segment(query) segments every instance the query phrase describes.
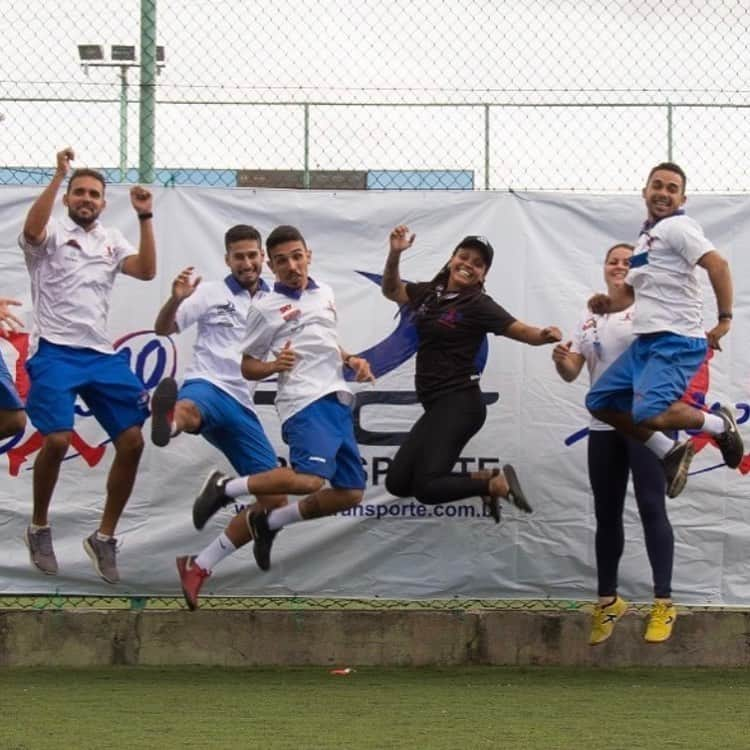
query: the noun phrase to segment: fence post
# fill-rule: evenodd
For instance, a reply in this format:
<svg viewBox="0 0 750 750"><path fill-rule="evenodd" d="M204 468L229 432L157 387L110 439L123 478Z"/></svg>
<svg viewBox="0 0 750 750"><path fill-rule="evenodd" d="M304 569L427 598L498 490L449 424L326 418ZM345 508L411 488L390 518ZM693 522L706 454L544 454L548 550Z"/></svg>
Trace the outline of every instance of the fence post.
<svg viewBox="0 0 750 750"><path fill-rule="evenodd" d="M141 0L141 21L140 58L141 62L140 79L139 142L139 182L149 184L154 182L155 105L156 51L156 0Z"/></svg>
<svg viewBox="0 0 750 750"><path fill-rule="evenodd" d="M490 189L490 104L484 104L484 151L485 155L484 164L485 176L484 185L485 191Z"/></svg>
<svg viewBox="0 0 750 750"><path fill-rule="evenodd" d="M667 102L667 161L672 162L673 160L673 106L671 102Z"/></svg>
<svg viewBox="0 0 750 750"><path fill-rule="evenodd" d="M304 103L304 161L303 186L306 190L310 188L309 151L309 139L310 135L309 130L309 103Z"/></svg>

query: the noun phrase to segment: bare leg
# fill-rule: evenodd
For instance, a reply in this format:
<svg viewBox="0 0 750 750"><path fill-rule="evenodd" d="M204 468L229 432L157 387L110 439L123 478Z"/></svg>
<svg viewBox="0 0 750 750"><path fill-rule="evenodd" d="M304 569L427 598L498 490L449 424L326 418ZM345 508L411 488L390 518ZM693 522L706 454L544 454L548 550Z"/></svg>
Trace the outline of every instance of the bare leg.
<svg viewBox="0 0 750 750"><path fill-rule="evenodd" d="M13 436L25 429L26 425L26 413L21 409L15 410L0 410L0 439Z"/></svg>
<svg viewBox="0 0 750 750"><path fill-rule="evenodd" d="M597 410L592 412L593 416L611 425L623 434L627 435L641 442L646 442L654 432L642 425L638 425L633 421L631 413L626 412L618 412L606 410Z"/></svg>
<svg viewBox="0 0 750 750"><path fill-rule="evenodd" d="M195 403L188 399L181 399L175 405L173 421L175 425L175 435L183 431L194 434L199 432L201 425L201 414Z"/></svg>
<svg viewBox="0 0 750 750"><path fill-rule="evenodd" d="M35 460L33 470L33 508L32 523L39 526L44 526L48 524L48 511L59 474L59 470L70 443L72 432L68 431L60 431L44 436L42 446Z"/></svg>
<svg viewBox="0 0 750 750"><path fill-rule="evenodd" d="M642 425L653 430L658 431L697 429L702 429L704 422L703 412L682 401L678 401L673 404L665 411L653 418L644 421Z"/></svg>
<svg viewBox="0 0 750 750"><path fill-rule="evenodd" d="M247 508L233 517L225 529L225 534L237 549L248 543L252 539L246 518Z"/></svg>
<svg viewBox="0 0 750 750"><path fill-rule="evenodd" d="M114 441L116 455L110 470L107 482L107 495L99 530L103 534L110 536L114 535L117 523L131 494L144 444L140 426L134 426L122 432Z"/></svg>
<svg viewBox="0 0 750 750"><path fill-rule="evenodd" d="M286 467L281 467L249 476L247 480L248 493L256 496L289 494L294 495L305 495L317 492L322 487L324 480L318 476L297 473L293 469Z"/></svg>
<svg viewBox="0 0 750 750"><path fill-rule="evenodd" d="M364 494L363 490L325 488L317 491L301 500L299 506L301 517L306 520L329 516L357 505L361 500Z"/></svg>
<svg viewBox="0 0 750 750"><path fill-rule="evenodd" d="M630 413L605 410L593 412L594 416L613 426L619 431L642 442L646 442L655 431L699 429L704 425L703 413L699 410L682 401L674 402L667 410L638 424L634 422Z"/></svg>

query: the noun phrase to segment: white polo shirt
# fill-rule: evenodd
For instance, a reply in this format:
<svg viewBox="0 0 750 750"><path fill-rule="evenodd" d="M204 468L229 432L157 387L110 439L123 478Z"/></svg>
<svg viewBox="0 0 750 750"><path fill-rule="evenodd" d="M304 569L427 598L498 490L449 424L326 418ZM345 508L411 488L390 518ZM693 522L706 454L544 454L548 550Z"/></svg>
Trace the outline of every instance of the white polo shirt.
<svg viewBox="0 0 750 750"><path fill-rule="evenodd" d="M697 274L696 264L703 255L714 248L697 222L684 214L676 214L660 220L652 226L644 227L634 251L626 280L635 290L636 308L633 331L638 335L665 331L689 337L705 338L703 315L703 298Z"/></svg>
<svg viewBox="0 0 750 750"><path fill-rule="evenodd" d="M635 338L633 330L634 304L619 312L602 315L593 314L589 309L585 311L577 324L572 337L571 352L577 353L585 358L590 380L592 386L610 365L628 348ZM590 430L609 430L614 428L592 416L590 422Z"/></svg>
<svg viewBox="0 0 750 750"><path fill-rule="evenodd" d="M262 361L275 357L289 340L298 360L290 371L279 373L277 394L275 404L282 423L315 401L330 393L338 393L342 402L351 404L353 397L344 379L337 329L337 316L333 292L326 284L314 282L310 277L305 290L295 290L276 282L273 290L253 305L248 314L246 334L242 349L244 353Z"/></svg>
<svg viewBox="0 0 750 750"><path fill-rule="evenodd" d="M246 407L254 411L253 393L258 383L246 380L241 373L242 343L245 337L247 315L252 305L270 291L266 283L261 280L254 298L231 274L221 281L204 282L177 308L176 323L180 332L197 323L197 333L191 362L184 375L185 379L198 378L208 381L230 395Z"/></svg>
<svg viewBox="0 0 750 750"><path fill-rule="evenodd" d="M112 287L125 258L137 252L117 229L105 227L97 221L90 231L86 231L66 216L63 220L52 219L46 227L47 237L40 245L32 245L20 234L19 244L23 251L30 276L33 307L33 321L29 355L36 351L40 337L53 343L111 353L113 349L107 331L107 325Z"/></svg>

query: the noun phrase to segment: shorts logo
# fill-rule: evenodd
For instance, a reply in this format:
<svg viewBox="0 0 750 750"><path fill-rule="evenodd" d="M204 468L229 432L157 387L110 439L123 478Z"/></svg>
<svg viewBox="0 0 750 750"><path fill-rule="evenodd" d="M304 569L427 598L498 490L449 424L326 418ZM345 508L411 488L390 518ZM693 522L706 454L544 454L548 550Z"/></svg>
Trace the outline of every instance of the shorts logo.
<svg viewBox="0 0 750 750"><path fill-rule="evenodd" d="M327 462L325 458L316 456L313 456L309 457L310 462L311 461L325 464Z"/></svg>

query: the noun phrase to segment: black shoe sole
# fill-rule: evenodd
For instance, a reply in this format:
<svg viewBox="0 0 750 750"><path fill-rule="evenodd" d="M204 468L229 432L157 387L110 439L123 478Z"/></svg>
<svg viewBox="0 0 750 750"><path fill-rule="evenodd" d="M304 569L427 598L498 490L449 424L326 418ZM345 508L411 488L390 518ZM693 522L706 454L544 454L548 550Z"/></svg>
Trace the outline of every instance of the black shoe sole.
<svg viewBox="0 0 750 750"><path fill-rule="evenodd" d="M526 513L532 513L533 509L527 501L514 468L512 465L507 464L502 467L503 474L509 486L509 493L508 500L517 508Z"/></svg>
<svg viewBox="0 0 750 750"><path fill-rule="evenodd" d="M744 457L744 442L739 432L737 424L733 414L726 408L722 408L716 412L729 424L729 429L722 440L718 435L715 439L716 443L719 448L726 466L731 469L735 469L739 467ZM733 445L721 445L730 443Z"/></svg>
<svg viewBox="0 0 750 750"><path fill-rule="evenodd" d="M501 513L500 504L498 498L490 495L483 495L481 498L485 508L497 525L501 522ZM499 469L492 469L491 477L495 477L499 475L500 471Z"/></svg>
<svg viewBox="0 0 750 750"><path fill-rule="evenodd" d="M695 454L695 448L691 439L685 447L685 453L680 463L680 467L666 487L666 493L668 498L673 499L680 495L687 483L690 465Z"/></svg>
<svg viewBox="0 0 750 750"><path fill-rule="evenodd" d="M186 605L190 611L195 611L198 607L198 603L191 600L188 593L181 584L181 588ZM178 575L181 581L184 572L188 557L178 557L176 560L176 564Z"/></svg>
<svg viewBox="0 0 750 750"><path fill-rule="evenodd" d="M272 531L267 527L267 519L260 529L254 516L248 516L248 522L253 539L253 555L257 565L264 572L269 570L271 566L270 555L273 542L277 533ZM264 511L258 510L257 515L264 513Z"/></svg>
<svg viewBox="0 0 750 750"><path fill-rule="evenodd" d="M198 495L194 503L192 514L194 527L198 530L202 530L209 519L224 507L224 503L217 501L210 503L202 497L209 484L214 478L216 474L222 474L218 470L214 470L208 476L204 482Z"/></svg>
<svg viewBox="0 0 750 750"><path fill-rule="evenodd" d="M169 421L169 413L172 412L176 403L178 390L176 382L173 378L165 378L158 385L154 392L151 403L152 410L151 423L151 440L157 447L164 447L169 443L171 436L171 425Z"/></svg>

